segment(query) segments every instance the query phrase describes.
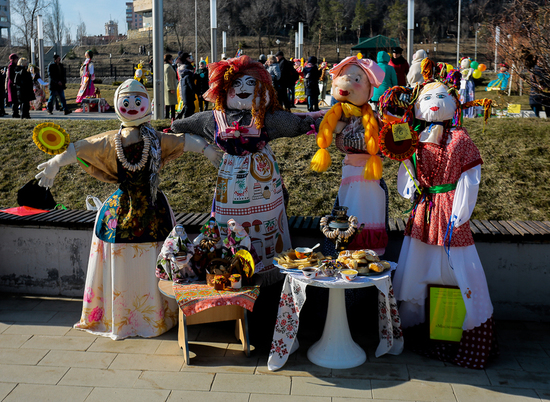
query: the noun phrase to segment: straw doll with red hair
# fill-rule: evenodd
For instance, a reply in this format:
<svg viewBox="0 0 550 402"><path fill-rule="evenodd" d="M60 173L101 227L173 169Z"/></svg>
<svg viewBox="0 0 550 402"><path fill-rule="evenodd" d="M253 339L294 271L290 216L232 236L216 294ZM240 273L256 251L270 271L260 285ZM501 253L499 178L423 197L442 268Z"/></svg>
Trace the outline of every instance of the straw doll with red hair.
<svg viewBox="0 0 550 402"><path fill-rule="evenodd" d="M172 130L178 133L193 133L201 136L225 153L219 168L217 184L212 209L212 213L224 236L227 232L227 223L231 218L249 231L252 244L261 260L256 262L256 272L264 271L263 279L267 283L279 279L278 270L274 269L273 256L291 247L283 193L285 191L276 159L268 143L277 138L298 136L311 130L314 121L310 116L299 117L282 110L277 101L277 94L272 84L270 75L262 65L245 55L209 65L209 79L210 89L203 95L205 100L214 103L214 110L200 113L172 123Z"/></svg>

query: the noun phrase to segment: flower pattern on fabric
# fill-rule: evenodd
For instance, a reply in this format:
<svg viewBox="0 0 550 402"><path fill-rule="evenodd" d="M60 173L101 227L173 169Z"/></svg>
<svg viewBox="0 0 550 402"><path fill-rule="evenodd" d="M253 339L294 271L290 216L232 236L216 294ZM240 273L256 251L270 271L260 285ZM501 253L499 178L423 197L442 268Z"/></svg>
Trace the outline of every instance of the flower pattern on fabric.
<svg viewBox="0 0 550 402"><path fill-rule="evenodd" d="M207 285L181 285L174 282L173 288L177 302L184 315L189 316L197 313L212 307L231 305L238 305L252 312L256 299L258 298L260 290L259 286L246 286L239 289L231 289L217 290Z"/></svg>
<svg viewBox="0 0 550 402"><path fill-rule="evenodd" d="M394 295L393 286L391 286L387 296L383 293L379 291L378 298L378 310L380 343L385 342L385 347L388 351L393 347L394 343L398 341L403 342L403 333L401 327L401 320L398 312L397 303ZM377 358L379 351L377 348Z"/></svg>
<svg viewBox="0 0 550 402"><path fill-rule="evenodd" d="M83 307L81 319L74 327L96 334L109 336L113 339L121 339L132 336L152 337L160 335L178 323L178 310L175 301L169 301L160 294L157 281L152 268L156 262L162 243L124 244L113 244L99 240L94 235L88 270L89 274L86 281ZM117 275L111 275L115 267L126 266L132 268L127 273L116 271ZM104 281L104 275L108 275L112 279ZM109 284L108 288L104 289L104 284ZM111 258L104 258L107 254Z"/></svg>
<svg viewBox="0 0 550 402"><path fill-rule="evenodd" d="M279 304L279 310L275 326L273 338L270 351L270 359L274 358L279 361L286 362L293 344L296 339L296 335L298 331L299 321L299 316L306 299L305 287L287 275L283 287Z"/></svg>
<svg viewBox="0 0 550 402"><path fill-rule="evenodd" d="M149 181L150 171L148 166L140 170L133 172L124 169L121 163L117 162L120 187L105 202L99 213L99 220L96 229L96 236L105 242L114 243L140 243L156 241L164 241L172 229L169 206L163 194L157 194L156 206L152 204ZM125 155L130 163L135 163L141 158L143 147L143 141L124 148Z"/></svg>
<svg viewBox="0 0 550 402"><path fill-rule="evenodd" d="M307 284L296 279L291 274L287 274L283 287L279 304L279 308L268 361L268 370L277 370L284 366L295 342L299 324L299 316L306 299L306 290ZM396 355L401 353L403 349L403 336L397 304L389 276L384 281L373 283L379 290L378 310L379 320L379 337L380 341L374 356L379 357L387 353ZM380 290L387 289L387 295Z"/></svg>

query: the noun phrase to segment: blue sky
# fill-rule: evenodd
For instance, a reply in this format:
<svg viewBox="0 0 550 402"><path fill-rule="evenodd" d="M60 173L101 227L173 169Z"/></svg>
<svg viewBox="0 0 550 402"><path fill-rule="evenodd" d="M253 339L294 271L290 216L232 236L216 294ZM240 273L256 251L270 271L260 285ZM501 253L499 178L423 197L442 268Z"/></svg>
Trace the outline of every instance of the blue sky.
<svg viewBox="0 0 550 402"><path fill-rule="evenodd" d="M125 34L127 30L125 18L126 0L90 0L86 1L66 0L60 0L66 24L70 26L72 39L74 40L76 36L76 28L81 20L86 24L87 36L105 34L105 24L111 19L118 21L118 25L119 33Z"/></svg>

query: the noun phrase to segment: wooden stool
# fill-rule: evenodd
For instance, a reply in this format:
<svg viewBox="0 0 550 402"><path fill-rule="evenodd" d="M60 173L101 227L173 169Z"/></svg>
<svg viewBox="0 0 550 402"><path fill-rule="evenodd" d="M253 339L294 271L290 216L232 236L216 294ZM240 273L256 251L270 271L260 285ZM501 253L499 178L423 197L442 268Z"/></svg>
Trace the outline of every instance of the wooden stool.
<svg viewBox="0 0 550 402"><path fill-rule="evenodd" d="M247 310L241 306L233 305L227 306L218 306L207 309L187 317L185 315L181 309L179 309L178 344L182 350L185 363L189 365L189 352L187 326L192 325L217 322L236 320L235 327L235 337L242 342L244 354L250 358L250 346L248 330L248 325ZM159 280L159 289L162 294L170 298L175 299L175 295L171 281Z"/></svg>

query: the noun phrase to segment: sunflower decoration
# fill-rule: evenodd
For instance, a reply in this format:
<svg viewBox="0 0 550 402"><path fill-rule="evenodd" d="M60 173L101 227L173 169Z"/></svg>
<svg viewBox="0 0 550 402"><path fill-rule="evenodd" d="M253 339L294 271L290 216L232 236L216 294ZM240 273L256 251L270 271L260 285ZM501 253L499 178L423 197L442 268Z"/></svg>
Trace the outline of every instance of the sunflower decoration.
<svg viewBox="0 0 550 402"><path fill-rule="evenodd" d="M415 153L418 146L419 138L418 133L410 129L409 125L400 121L393 121L386 124L379 133L379 145L380 149L385 156L393 160L402 161L410 158ZM402 127L405 127L405 131L409 136L397 135L403 131Z"/></svg>
<svg viewBox="0 0 550 402"><path fill-rule="evenodd" d="M33 131L33 140L40 150L50 155L57 155L65 152L70 143L69 135L65 130L55 123L47 122L48 123L43 123L36 126Z"/></svg>

